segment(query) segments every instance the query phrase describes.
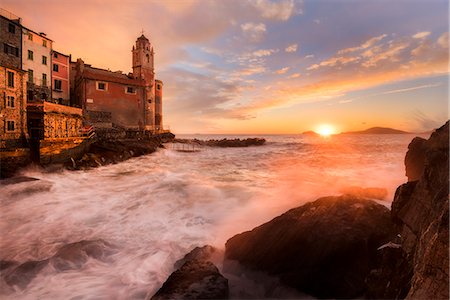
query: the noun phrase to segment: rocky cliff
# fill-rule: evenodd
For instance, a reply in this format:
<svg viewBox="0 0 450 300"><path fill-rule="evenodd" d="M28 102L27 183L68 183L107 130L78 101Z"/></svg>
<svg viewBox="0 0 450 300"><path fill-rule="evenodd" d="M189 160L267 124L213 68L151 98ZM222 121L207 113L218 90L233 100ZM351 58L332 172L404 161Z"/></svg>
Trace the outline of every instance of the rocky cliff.
<svg viewBox="0 0 450 300"><path fill-rule="evenodd" d="M392 217L395 223L401 239L401 243L407 262L411 264L412 270L411 286L406 297L408 299L449 299L449 293L449 123L447 122L444 126L436 130L427 141L417 138L412 141L405 159L406 174L409 182L402 185L397 189L392 206Z"/></svg>

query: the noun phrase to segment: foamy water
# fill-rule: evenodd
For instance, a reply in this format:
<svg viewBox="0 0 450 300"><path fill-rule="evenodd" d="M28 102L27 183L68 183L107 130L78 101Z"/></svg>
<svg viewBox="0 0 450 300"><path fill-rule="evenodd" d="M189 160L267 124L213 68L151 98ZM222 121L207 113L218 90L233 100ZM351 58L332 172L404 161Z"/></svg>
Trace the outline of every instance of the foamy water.
<svg viewBox="0 0 450 300"><path fill-rule="evenodd" d="M334 137L328 139L300 136L266 136L268 142L266 146L245 148L206 148L194 153L182 153L168 149L117 164L85 171L45 173L37 169L28 169L22 174L40 179L1 187L1 248L0 259L17 261L40 260L50 257L63 245L77 241L101 239L113 245L114 253L105 261L90 259L81 269L59 272L48 266L23 290L16 287L12 290L2 285L1 299L142 299L156 291L173 270L173 263L194 247L209 244L222 248L227 239L240 232L251 229L289 209L322 196L338 194L341 188L347 186L384 187L390 192L384 204L389 206L396 187L405 181L403 159L412 135L367 135Z"/></svg>

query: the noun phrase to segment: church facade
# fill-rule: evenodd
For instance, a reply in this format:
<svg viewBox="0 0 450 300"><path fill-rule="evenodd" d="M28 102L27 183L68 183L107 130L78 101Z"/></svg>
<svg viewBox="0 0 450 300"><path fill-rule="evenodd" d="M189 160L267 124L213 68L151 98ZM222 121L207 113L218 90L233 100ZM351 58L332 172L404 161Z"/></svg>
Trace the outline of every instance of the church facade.
<svg viewBox="0 0 450 300"><path fill-rule="evenodd" d="M113 72L109 70L100 69L84 63L81 59L71 63L71 88L73 105L82 108L85 123L91 125L95 128L116 128L128 130L143 130L157 133L163 130L162 117L162 81L155 80L154 63L154 49L150 42L145 36L141 34L132 50L132 73L126 74L119 71ZM158 103L155 102L158 97ZM159 90L155 91L158 86Z"/></svg>

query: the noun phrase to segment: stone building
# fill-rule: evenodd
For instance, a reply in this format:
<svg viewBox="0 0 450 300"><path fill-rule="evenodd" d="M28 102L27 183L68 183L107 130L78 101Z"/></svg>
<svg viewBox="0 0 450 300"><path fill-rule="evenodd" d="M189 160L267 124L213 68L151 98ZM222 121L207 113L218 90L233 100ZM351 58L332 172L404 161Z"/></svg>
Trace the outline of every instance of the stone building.
<svg viewBox="0 0 450 300"><path fill-rule="evenodd" d="M132 61L133 73L125 74L120 71L113 72L109 70L96 68L84 63L81 59L71 63L72 81L71 90L76 103L82 107L85 121L97 128L112 127L121 128L127 130L136 130L157 132L162 130L162 92L159 98L159 107L155 102L154 50L148 39L143 35L137 39L132 49ZM158 125L155 117L159 114ZM162 89L162 82L158 80L160 86ZM158 107L158 113L155 112Z"/></svg>
<svg viewBox="0 0 450 300"><path fill-rule="evenodd" d="M54 50L53 49L52 58L52 70L51 75L52 81L52 102L61 104L66 105L70 105L70 86L69 82L70 76L70 55L66 55Z"/></svg>
<svg viewBox="0 0 450 300"><path fill-rule="evenodd" d="M163 130L163 122L162 103L162 92L163 84L161 80L155 80L155 126L157 130Z"/></svg>
<svg viewBox="0 0 450 300"><path fill-rule="evenodd" d="M3 50L0 53L0 92L1 96L0 107L0 148L4 150L24 147L26 144L27 131L26 114L26 109L25 74L21 67L22 46L21 19L14 15L2 10L0 13L0 38Z"/></svg>

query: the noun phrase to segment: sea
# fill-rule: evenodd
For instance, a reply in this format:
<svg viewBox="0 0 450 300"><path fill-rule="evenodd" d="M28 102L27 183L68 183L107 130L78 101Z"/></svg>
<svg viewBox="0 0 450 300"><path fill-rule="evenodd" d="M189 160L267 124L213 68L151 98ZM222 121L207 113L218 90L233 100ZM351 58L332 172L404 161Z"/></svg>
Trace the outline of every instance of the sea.
<svg viewBox="0 0 450 300"><path fill-rule="evenodd" d="M340 135L328 137L297 135L226 136L222 135L179 135L178 138L213 139L259 137L267 139L266 145L238 148L196 147L194 152L180 152L176 145L167 144L156 152L119 163L81 171L50 171L31 166L21 171L20 175L35 178L39 180L1 186L0 201L0 260L23 262L49 258L64 245L84 240L104 240L115 249L106 260L90 259L78 269L58 271L50 266L45 267L25 288L7 286L1 279L0 299L142 299L155 293L174 269L174 263L195 247L208 244L223 249L226 241L234 235L251 229L270 220L286 211L323 196L339 195L342 189L351 186L385 188L388 192L387 198L378 202L389 208L396 188L407 180L405 176L404 159L407 148L414 135Z"/></svg>

